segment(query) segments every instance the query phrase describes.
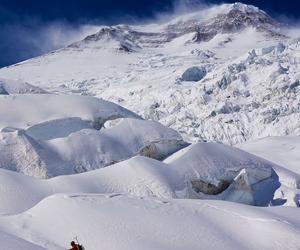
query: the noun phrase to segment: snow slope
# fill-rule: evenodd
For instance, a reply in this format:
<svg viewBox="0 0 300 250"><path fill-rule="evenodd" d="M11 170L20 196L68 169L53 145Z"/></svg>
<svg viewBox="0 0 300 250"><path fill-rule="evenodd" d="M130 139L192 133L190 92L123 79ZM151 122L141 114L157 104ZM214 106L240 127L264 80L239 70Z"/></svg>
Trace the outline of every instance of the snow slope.
<svg viewBox="0 0 300 250"><path fill-rule="evenodd" d="M62 194L49 197L44 200L31 209L19 215L0 217L0 230L10 233L48 249L57 250L66 249L70 241L76 236L86 248L91 250L106 249L111 250L124 249L162 249L166 250L183 249L241 249L295 249L299 246L300 210L296 208L259 208L221 201L181 200L173 200L153 199L115 194L108 195L86 194Z"/></svg>
<svg viewBox="0 0 300 250"><path fill-rule="evenodd" d="M300 174L300 136L283 136L281 137L270 137L262 138L258 140L254 141L250 141L246 143L238 145L237 146L244 150L273 162L286 168L296 173Z"/></svg>
<svg viewBox="0 0 300 250"><path fill-rule="evenodd" d="M28 241L22 239L10 234L0 231L0 237L1 245L2 249L9 250L23 249L26 250L45 250L46 248L33 244Z"/></svg>

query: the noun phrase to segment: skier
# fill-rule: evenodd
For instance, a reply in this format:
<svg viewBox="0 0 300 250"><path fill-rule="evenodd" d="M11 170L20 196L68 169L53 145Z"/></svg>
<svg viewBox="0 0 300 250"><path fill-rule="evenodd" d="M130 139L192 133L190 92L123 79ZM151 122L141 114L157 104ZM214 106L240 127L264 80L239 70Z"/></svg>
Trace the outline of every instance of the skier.
<svg viewBox="0 0 300 250"><path fill-rule="evenodd" d="M81 245L77 244L73 241L71 243L72 248L68 250L83 250L83 247Z"/></svg>

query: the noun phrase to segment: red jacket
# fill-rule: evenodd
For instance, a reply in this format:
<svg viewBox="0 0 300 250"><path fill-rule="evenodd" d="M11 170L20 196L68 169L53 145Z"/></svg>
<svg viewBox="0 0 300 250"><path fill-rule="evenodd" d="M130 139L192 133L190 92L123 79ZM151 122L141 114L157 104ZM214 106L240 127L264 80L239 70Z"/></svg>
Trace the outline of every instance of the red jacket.
<svg viewBox="0 0 300 250"><path fill-rule="evenodd" d="M76 244L73 246L72 247L70 250L79 250L79 246Z"/></svg>

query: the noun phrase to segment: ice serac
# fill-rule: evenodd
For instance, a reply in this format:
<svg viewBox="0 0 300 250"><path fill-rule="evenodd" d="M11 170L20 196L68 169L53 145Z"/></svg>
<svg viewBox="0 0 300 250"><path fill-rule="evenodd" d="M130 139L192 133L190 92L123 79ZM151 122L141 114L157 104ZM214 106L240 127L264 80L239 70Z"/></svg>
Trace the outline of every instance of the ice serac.
<svg viewBox="0 0 300 250"><path fill-rule="evenodd" d="M71 165L72 161L65 160L59 153L63 155L71 150L71 146L64 152L57 152L51 148L47 142L59 138L66 138L71 134L85 129L89 129L93 132L97 133L97 129L101 129L104 123L109 120L124 117L133 117L138 120L140 117L132 112L113 103L96 98L80 96L45 94L20 94L18 95L10 95L0 96L0 115L2 118L0 122L1 133L0 134L0 168L8 169L39 178L47 178L59 175L68 174L90 170L90 165ZM109 153L104 149L98 152L95 144L89 145L94 154L90 153L92 160L101 152L100 158L106 159L105 154ZM116 156L116 161L126 159L134 155L127 154L124 159L122 154ZM94 169L104 166L105 160L103 164L93 165ZM81 153L86 159L86 148ZM123 151L127 152L126 146L122 146ZM104 140L102 145L106 146L107 141ZM82 142L77 140L78 147ZM81 154L76 151L72 154ZM110 152L114 152L112 146ZM84 164L87 160L79 163ZM111 145L114 143L110 141Z"/></svg>
<svg viewBox="0 0 300 250"><path fill-rule="evenodd" d="M181 79L184 81L199 81L203 79L205 77L206 73L206 70L203 66L202 68L196 67L190 67L192 68L188 68L182 75Z"/></svg>

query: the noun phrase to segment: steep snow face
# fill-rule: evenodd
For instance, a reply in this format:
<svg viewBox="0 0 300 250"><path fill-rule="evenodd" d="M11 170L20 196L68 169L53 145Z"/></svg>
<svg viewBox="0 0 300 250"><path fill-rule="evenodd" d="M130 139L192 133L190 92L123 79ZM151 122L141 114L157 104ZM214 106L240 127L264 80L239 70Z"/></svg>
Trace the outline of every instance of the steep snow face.
<svg viewBox="0 0 300 250"><path fill-rule="evenodd" d="M6 131L0 133L0 168L6 169L19 172L26 175L34 176L38 178L47 178L51 177L55 175L67 174L71 166L65 162L61 160L57 154L50 150L41 143L35 140L28 135L27 135L25 131L15 129L17 130Z"/></svg>
<svg viewBox="0 0 300 250"><path fill-rule="evenodd" d="M88 36L82 41L71 44L69 47L74 48L86 48L90 47L94 48L95 47L101 49L109 49L121 52L132 52L136 51L141 48L135 42L136 38L138 37L138 33L136 34L129 29L125 27L120 27L104 27L100 29L100 31L95 34Z"/></svg>
<svg viewBox="0 0 300 250"><path fill-rule="evenodd" d="M135 26L121 25L110 27L101 27L100 31L68 47L40 57L20 63L12 67L7 67L0 70L0 77L25 81L53 92L66 93L76 93L100 97L118 103L148 119L156 120L179 131L185 139L194 142L206 140L234 144L269 135L299 135L299 77L298 73L299 63L299 41L288 42L288 38L280 34L281 26L264 12L254 7L241 4L215 6L205 11L200 11L176 17L167 23ZM185 71L194 67L200 68L203 74L197 74L197 82L186 82L182 76Z"/></svg>
<svg viewBox="0 0 300 250"><path fill-rule="evenodd" d="M0 218L0 227L3 231L32 242L47 249L58 250L66 249L69 243L76 235L81 244L87 249L93 250L104 249L121 249L125 250L156 249L174 250L187 249L210 249L213 244L213 249L296 249L299 245L300 209L290 208L258 208L232 203L216 201L172 200L141 198L116 194L109 195L85 194L78 194L64 194L52 196L44 200L36 206L22 214Z"/></svg>

